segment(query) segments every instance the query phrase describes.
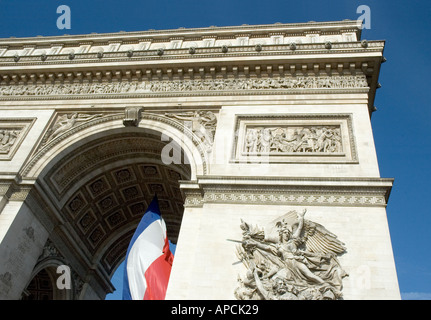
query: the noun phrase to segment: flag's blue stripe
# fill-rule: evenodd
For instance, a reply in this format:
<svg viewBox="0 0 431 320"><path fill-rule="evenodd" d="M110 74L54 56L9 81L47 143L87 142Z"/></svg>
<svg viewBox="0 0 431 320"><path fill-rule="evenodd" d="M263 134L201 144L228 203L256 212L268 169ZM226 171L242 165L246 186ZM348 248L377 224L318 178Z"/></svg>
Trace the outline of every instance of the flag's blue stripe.
<svg viewBox="0 0 431 320"><path fill-rule="evenodd" d="M175 256L176 246L176 244L174 244L169 240L168 239L169 243L169 248L173 256Z"/></svg>

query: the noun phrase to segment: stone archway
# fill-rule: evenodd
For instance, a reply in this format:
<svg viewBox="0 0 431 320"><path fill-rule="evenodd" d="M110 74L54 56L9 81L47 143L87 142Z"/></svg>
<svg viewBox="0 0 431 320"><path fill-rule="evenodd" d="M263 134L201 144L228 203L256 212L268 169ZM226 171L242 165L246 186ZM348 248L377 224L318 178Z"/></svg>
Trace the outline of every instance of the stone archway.
<svg viewBox="0 0 431 320"><path fill-rule="evenodd" d="M54 300L54 290L55 286L52 279L50 275L46 269L42 269L31 281L23 293L23 300Z"/></svg>
<svg viewBox="0 0 431 320"><path fill-rule="evenodd" d="M130 238L153 196L157 194L162 215L166 222L169 238L173 243L177 243L184 207L184 199L180 189L179 181L191 179L193 173L187 157L178 143L161 138L161 132L146 128L120 127L90 135L61 150L44 168L38 176L30 193L25 202L49 231L48 240L61 255L63 262L72 269L74 286L79 289L67 297L75 299L102 299L114 289L109 280L124 258ZM166 164L161 160L162 149L168 144L182 153L186 163ZM43 277L37 273L30 287ZM34 268L40 269L40 257Z"/></svg>
<svg viewBox="0 0 431 320"><path fill-rule="evenodd" d="M49 258L37 264L33 272L34 275L31 279L26 287L23 291L21 296L21 300L70 300L76 298L75 294L79 289L80 284L75 281L72 281L72 277L65 282L64 273L64 269L58 269L64 266L64 262ZM60 283L62 287L58 287ZM66 271L69 272L70 268Z"/></svg>

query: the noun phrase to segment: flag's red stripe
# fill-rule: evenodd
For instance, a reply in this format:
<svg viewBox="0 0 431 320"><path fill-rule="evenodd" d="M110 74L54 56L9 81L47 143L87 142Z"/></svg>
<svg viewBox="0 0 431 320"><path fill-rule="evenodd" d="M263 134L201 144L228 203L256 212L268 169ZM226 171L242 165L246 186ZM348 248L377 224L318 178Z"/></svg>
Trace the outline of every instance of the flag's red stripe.
<svg viewBox="0 0 431 320"><path fill-rule="evenodd" d="M148 268L145 272L145 276L147 284L147 288L144 296L144 300L164 300L169 280L171 270L172 266L173 256L169 249L169 242L166 236L165 244L163 250L163 254L156 259Z"/></svg>

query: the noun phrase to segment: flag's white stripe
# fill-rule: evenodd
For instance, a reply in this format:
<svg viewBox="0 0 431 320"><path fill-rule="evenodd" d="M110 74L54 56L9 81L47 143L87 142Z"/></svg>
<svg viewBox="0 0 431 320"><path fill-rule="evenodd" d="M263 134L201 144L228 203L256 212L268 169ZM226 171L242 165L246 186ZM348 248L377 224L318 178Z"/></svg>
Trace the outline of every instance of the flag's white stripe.
<svg viewBox="0 0 431 320"><path fill-rule="evenodd" d="M130 291L132 299L142 300L147 286L145 276L145 272L148 268L158 257L162 255L162 250L165 244L166 228L164 221L159 219L150 224L137 238L129 252L127 263L127 273Z"/></svg>

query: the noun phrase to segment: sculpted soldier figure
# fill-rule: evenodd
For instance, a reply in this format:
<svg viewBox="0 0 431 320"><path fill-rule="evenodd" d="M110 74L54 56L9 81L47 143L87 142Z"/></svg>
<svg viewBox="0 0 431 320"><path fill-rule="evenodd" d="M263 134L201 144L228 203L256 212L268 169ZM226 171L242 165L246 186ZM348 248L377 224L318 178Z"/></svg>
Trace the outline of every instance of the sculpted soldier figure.
<svg viewBox="0 0 431 320"><path fill-rule="evenodd" d="M248 275L253 274L254 288L260 299L341 299L342 280L347 274L341 267L337 259L337 255L345 252L344 244L334 235L319 224L304 219L306 209L301 212L292 211L275 221L265 229L253 227L242 221L241 227L243 231L243 240L241 245L237 247L237 254L248 270ZM242 299L245 297L237 294L237 298ZM245 282L241 280L239 290Z"/></svg>

